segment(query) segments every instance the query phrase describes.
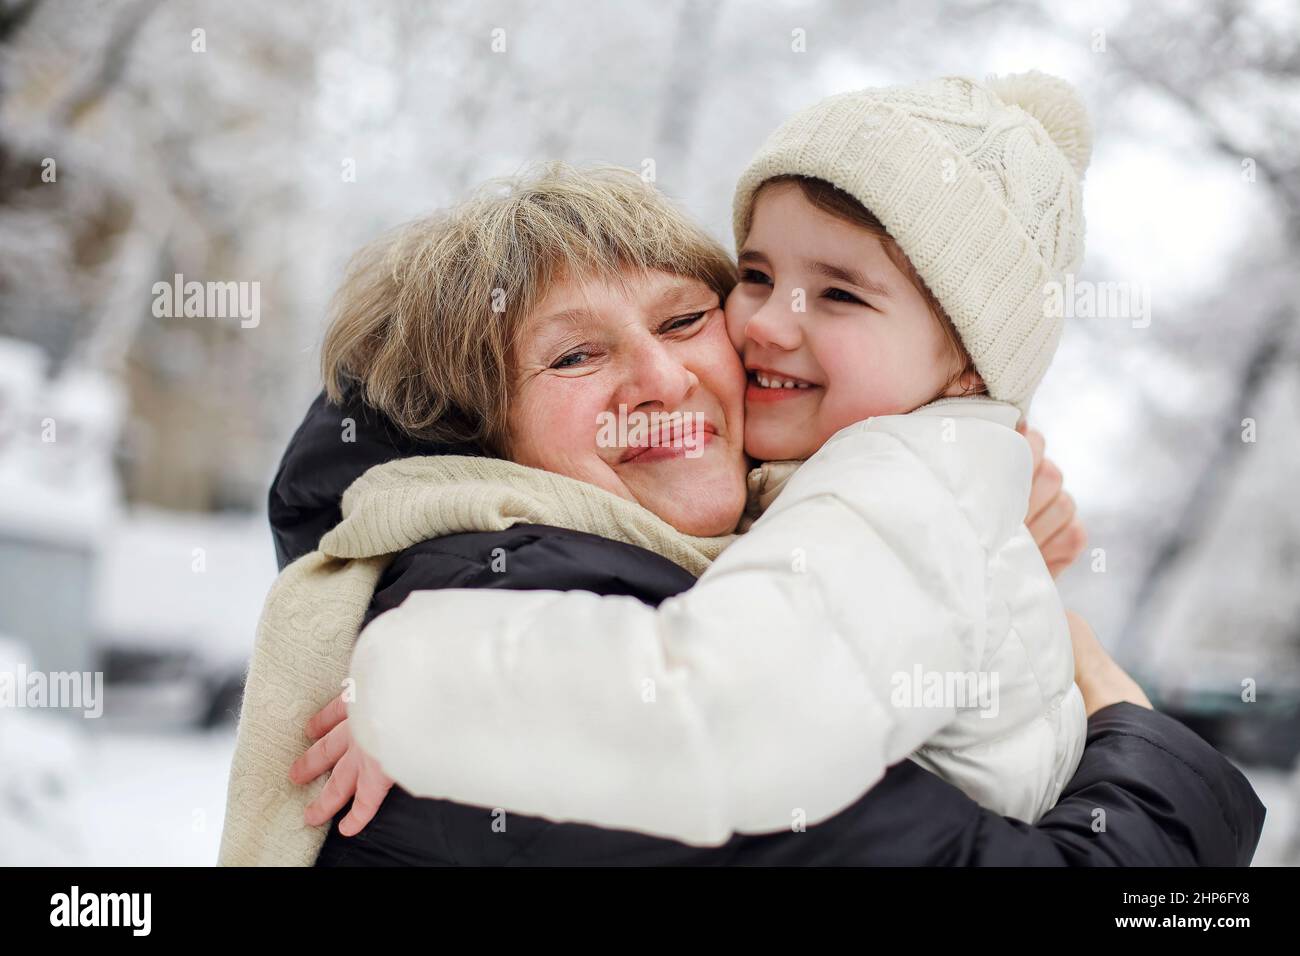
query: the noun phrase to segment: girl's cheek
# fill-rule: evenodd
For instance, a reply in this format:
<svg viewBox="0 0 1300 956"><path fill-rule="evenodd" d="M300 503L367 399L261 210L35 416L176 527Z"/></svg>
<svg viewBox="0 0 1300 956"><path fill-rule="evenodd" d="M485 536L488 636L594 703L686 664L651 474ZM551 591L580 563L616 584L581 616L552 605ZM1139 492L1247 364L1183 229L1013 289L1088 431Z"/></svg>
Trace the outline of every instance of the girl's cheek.
<svg viewBox="0 0 1300 956"><path fill-rule="evenodd" d="M742 391L745 387L745 363L740 359L745 350L745 323L737 320L735 333L733 332L731 321L719 325L718 333L710 343L710 348L718 357L718 365L739 382Z"/></svg>
<svg viewBox="0 0 1300 956"><path fill-rule="evenodd" d="M738 353L742 351L745 338L745 330L748 316L740 297L739 287L728 296L724 311L727 335L734 350Z"/></svg>
<svg viewBox="0 0 1300 956"><path fill-rule="evenodd" d="M879 404L882 396L892 390L891 378L893 370L860 345L846 343L839 352L827 358L824 365L828 386L826 395L832 435L841 428L874 414L879 414Z"/></svg>

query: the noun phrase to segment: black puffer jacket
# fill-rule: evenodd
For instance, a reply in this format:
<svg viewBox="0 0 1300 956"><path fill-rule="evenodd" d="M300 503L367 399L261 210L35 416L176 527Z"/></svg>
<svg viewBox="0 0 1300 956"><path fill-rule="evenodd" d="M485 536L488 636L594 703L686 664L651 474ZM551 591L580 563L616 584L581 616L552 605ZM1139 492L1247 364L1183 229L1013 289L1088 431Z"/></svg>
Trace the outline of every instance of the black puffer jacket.
<svg viewBox="0 0 1300 956"><path fill-rule="evenodd" d="M1265 810L1241 773L1188 728L1164 715L1128 704L1116 704L1092 715L1083 759L1055 808L1033 826L985 811L961 791L907 760L893 767L879 783L845 811L802 832L736 837L720 848L700 848L634 833L549 821L410 795L396 786L363 833L347 839L337 832L338 814L317 865L684 864L877 865L1245 865L1251 860L1262 826ZM381 579L366 620L397 606L413 591L452 587L569 590L632 596L653 606L695 583L687 572L652 552L583 533L542 526L518 526L501 532L456 534L419 544L400 554ZM335 408L320 397L291 441L271 491L271 519L281 566L314 548L321 534L338 520L342 491L366 469L383 461L412 454L474 453L472 448L423 445L404 439L358 402ZM506 573L490 570L494 548L507 552ZM341 442L342 418L356 421L356 441ZM1098 807L1106 812L1105 832L1092 831Z"/></svg>

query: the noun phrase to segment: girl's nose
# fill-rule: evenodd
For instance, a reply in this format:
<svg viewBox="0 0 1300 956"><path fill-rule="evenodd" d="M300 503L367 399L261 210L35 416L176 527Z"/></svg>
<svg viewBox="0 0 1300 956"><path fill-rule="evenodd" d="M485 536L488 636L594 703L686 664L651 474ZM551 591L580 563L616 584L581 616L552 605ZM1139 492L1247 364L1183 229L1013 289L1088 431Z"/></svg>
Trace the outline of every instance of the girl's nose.
<svg viewBox="0 0 1300 956"><path fill-rule="evenodd" d="M774 293L749 319L745 327L745 336L758 345L786 351L793 350L799 346L802 338L801 320L803 316L793 309L793 297L786 298Z"/></svg>

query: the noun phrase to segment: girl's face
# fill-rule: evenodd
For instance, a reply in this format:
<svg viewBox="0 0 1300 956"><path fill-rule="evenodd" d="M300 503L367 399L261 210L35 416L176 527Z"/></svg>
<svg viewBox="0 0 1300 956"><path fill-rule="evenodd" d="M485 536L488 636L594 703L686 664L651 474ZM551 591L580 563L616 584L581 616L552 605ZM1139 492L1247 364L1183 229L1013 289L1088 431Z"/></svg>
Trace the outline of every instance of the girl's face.
<svg viewBox="0 0 1300 956"><path fill-rule="evenodd" d="M514 461L584 481L640 504L686 534L715 535L732 531L744 506L746 465L743 449L744 372L730 343L718 294L699 280L656 272L622 277L624 281L592 280L559 282L524 322L517 353L518 375L509 417L509 456Z"/></svg>
<svg viewBox="0 0 1300 956"><path fill-rule="evenodd" d="M739 255L740 281L725 302L727 329L749 375L745 397L745 450L758 460L806 459L841 428L872 416L909 412L944 394L959 394L960 385L948 385L959 365L949 340L918 289L892 261L877 235L814 207L796 183L776 183L760 189L754 204L751 230Z"/></svg>

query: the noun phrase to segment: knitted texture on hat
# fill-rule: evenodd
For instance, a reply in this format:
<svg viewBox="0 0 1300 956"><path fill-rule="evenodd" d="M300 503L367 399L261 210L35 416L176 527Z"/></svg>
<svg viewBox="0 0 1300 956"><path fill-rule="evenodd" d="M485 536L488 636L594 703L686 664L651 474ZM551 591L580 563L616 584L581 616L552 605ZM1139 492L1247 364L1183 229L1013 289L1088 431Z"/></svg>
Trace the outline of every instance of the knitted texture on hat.
<svg viewBox="0 0 1300 956"><path fill-rule="evenodd" d="M738 251L748 235L754 196L764 182L780 175L801 175L824 180L853 196L880 220L947 312L993 398L1015 404L1024 415L1059 343L1064 321L1045 307L1047 285L1078 267L1083 255L1085 230L1080 181L1091 154L1091 133L1085 108L1072 88L1061 79L1034 72L980 82L951 76L913 86L866 89L832 96L796 114L769 137L740 178L735 195L733 221Z"/></svg>

